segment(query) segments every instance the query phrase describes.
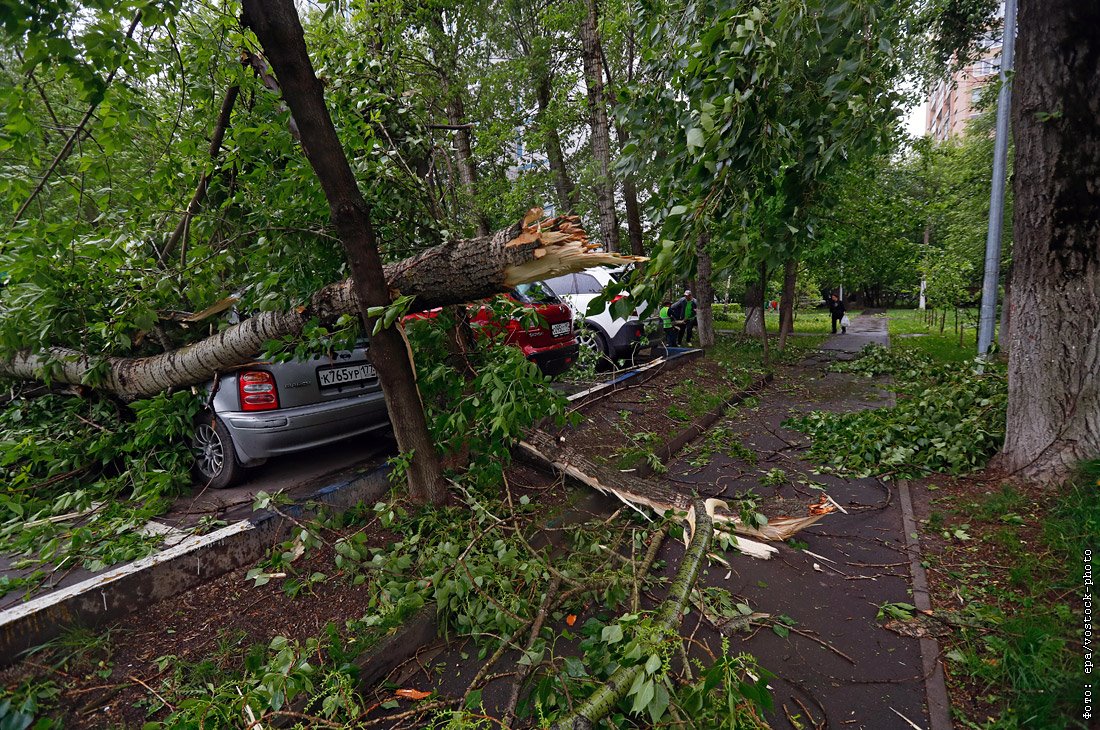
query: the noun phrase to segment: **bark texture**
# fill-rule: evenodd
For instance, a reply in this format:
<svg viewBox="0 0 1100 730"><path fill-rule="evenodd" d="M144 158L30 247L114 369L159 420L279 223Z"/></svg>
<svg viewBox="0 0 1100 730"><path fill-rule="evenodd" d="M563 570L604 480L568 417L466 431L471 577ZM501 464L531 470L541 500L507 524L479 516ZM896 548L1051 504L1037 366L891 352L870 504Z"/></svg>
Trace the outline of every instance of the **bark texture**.
<svg viewBox="0 0 1100 730"><path fill-rule="evenodd" d="M587 11L580 29L584 70L591 124L591 147L598 169L598 178L595 184L601 239L607 251L612 252L619 250L619 235L614 196L614 186L610 170L610 133L604 87L602 50L598 29L598 14L596 0L586 0Z"/></svg>
<svg viewBox="0 0 1100 730"><path fill-rule="evenodd" d="M538 108L536 118L545 140L545 149L558 203L563 213L573 213L578 205L577 187L569 175L559 133L556 127L547 119L551 101L551 80L545 73L536 83L536 97Z"/></svg>
<svg viewBox="0 0 1100 730"><path fill-rule="evenodd" d="M414 310L475 301L507 290L517 284L581 270L601 264L617 265L636 259L594 252L572 217L517 224L488 236L438 245L403 261L383 267L389 292L415 297ZM208 382L215 374L252 362L267 341L297 335L312 318L331 325L340 315L359 313L349 279L321 288L305 305L281 311L263 312L204 340L157 356L137 358L109 358L101 387L129 400L149 396L173 387L184 387ZM30 380L42 380L48 367L54 382L81 384L100 361L76 350L57 347L42 353L21 353L0 364L0 374Z"/></svg>
<svg viewBox="0 0 1100 730"><path fill-rule="evenodd" d="M1063 480L1078 461L1100 456L1100 204L1100 33L1100 4L1061 0L1022 0L1019 11L1018 68L1015 78L1013 118L1015 147L1014 263L1010 296L1011 318L1008 375L1009 396L1006 439L1001 466L1026 478L1048 483Z"/></svg>
<svg viewBox="0 0 1100 730"><path fill-rule="evenodd" d="M712 261L706 246L710 237L706 234L700 234L696 244L697 266L695 288L695 294L697 313L697 323L699 340L701 348L712 348L715 344L715 334L712 303L714 298L712 279Z"/></svg>
<svg viewBox="0 0 1100 730"><path fill-rule="evenodd" d="M782 351L785 349L787 337L793 332L793 321L794 301L796 297L796 293L798 266L798 261L792 257L785 261L783 289L780 302L780 314L778 350Z"/></svg>
<svg viewBox="0 0 1100 730"><path fill-rule="evenodd" d="M764 313L763 309L764 291L764 282L758 279L746 285L745 296L743 302L745 314L744 333L753 336L764 336Z"/></svg>
<svg viewBox="0 0 1100 730"><path fill-rule="evenodd" d="M366 332L374 325L368 313L371 307L384 307L392 302L368 210L324 102L322 87L313 69L304 40L304 33L293 0L244 0L244 23L255 32L281 83L284 99L299 127L303 149L322 186L352 274L349 285ZM429 432L409 352L403 335L397 328L385 328L372 337L371 358L379 377L394 434L401 452L412 457L408 463L407 480L412 500L440 504L446 498L446 486L439 457Z"/></svg>

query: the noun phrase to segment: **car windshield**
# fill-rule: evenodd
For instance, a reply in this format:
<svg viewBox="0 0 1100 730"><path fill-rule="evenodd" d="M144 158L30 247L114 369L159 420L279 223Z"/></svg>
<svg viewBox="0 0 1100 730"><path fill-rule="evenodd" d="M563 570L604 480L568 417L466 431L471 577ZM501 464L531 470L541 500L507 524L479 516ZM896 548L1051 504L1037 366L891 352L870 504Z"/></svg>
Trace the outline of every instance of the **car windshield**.
<svg viewBox="0 0 1100 730"><path fill-rule="evenodd" d="M555 292L559 294L600 294L604 288L595 277L584 273L574 273L548 279L545 283Z"/></svg>
<svg viewBox="0 0 1100 730"><path fill-rule="evenodd" d="M532 282L523 284L517 285L512 292L513 297L522 303L527 304L545 304L558 303L559 301L553 291L542 282Z"/></svg>

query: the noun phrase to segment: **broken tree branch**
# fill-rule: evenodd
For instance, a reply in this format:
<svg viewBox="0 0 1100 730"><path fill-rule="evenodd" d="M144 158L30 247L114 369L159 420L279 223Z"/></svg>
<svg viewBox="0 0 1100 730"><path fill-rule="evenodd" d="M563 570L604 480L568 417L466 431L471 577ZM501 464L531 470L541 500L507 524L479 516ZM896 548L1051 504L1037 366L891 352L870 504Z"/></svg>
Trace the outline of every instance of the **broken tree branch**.
<svg viewBox="0 0 1100 730"><path fill-rule="evenodd" d="M713 533L713 522L702 500L695 500L693 507L695 530L670 588L668 596L661 606L657 621L657 629L669 630L678 627L689 596L696 582L703 561L709 549ZM598 721L609 713L628 691L640 672L644 669L643 664L618 669L613 675L586 700L572 712L553 726L554 730L589 730L595 727Z"/></svg>
<svg viewBox="0 0 1100 730"><path fill-rule="evenodd" d="M211 168L203 171L192 197L180 220L159 254L159 259L162 265L169 257L188 231L192 218L196 215L206 196L211 178L216 170L217 157L220 153L222 143L229 124L232 110L239 95L240 87L235 84L227 88L220 108L211 139L208 152Z"/></svg>
<svg viewBox="0 0 1100 730"><path fill-rule="evenodd" d="M531 652L537 641L543 625L548 614L550 605L553 603L562 582L558 577L554 577L548 586L545 597L533 623L524 651L525 655ZM515 718L515 714L523 684L535 667L535 662L529 661L528 663L519 665L511 688L509 700L502 718L502 725L509 728Z"/></svg>

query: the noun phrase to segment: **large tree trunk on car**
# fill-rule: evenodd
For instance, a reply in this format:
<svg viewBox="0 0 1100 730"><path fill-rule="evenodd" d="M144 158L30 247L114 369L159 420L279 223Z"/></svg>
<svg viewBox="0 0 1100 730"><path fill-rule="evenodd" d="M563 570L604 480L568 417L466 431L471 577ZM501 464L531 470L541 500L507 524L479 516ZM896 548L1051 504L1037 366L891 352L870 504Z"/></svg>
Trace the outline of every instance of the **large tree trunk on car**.
<svg viewBox="0 0 1100 730"><path fill-rule="evenodd" d="M589 250L587 239L571 217L539 221L529 214L530 225L517 224L488 236L442 244L383 268L388 291L414 297L413 310L470 302L501 293L521 283L543 279L603 264L618 265L637 259ZM99 386L126 399L145 397L170 388L203 384L216 374L252 361L268 341L297 335L315 317L322 325L331 326L340 315L358 313L350 279L323 287L301 306L288 306L287 310L263 312L203 340L157 356L136 358L109 358ZM50 372L53 382L84 383L99 360L77 350L55 347L41 353L21 353L6 361L0 361L0 374L31 380L41 380L47 363L55 363Z"/></svg>
<svg viewBox="0 0 1100 730"><path fill-rule="evenodd" d="M244 22L255 33L279 79L283 95L300 130L303 149L320 182L330 206L331 217L339 233L351 274L350 287L366 332L372 328L375 320L367 314L371 307L385 307L392 302L368 210L325 105L322 87L315 74L305 44L303 31L293 0L244 0ZM406 474L412 500L440 504L447 497L440 458L430 437L410 355L401 331L384 327L372 337L370 353L382 387L394 434L402 453L411 456Z"/></svg>
<svg viewBox="0 0 1100 730"><path fill-rule="evenodd" d="M1096 203L1100 179L1100 4L1069 0L1023 0L1019 15L1019 69L1014 77L1015 201L1010 345L1009 350L1007 436L1000 462L1009 471L1040 482L1060 482L1079 461L1100 456L1100 293L1100 207Z"/></svg>
<svg viewBox="0 0 1100 730"><path fill-rule="evenodd" d="M613 252L619 250L619 235L614 196L614 186L610 169L610 134L603 80L602 50L598 30L598 17L596 0L586 0L587 11L580 28L584 71L591 125L591 148L598 167L598 177L594 186L596 194L601 237L605 250Z"/></svg>
<svg viewBox="0 0 1100 730"><path fill-rule="evenodd" d="M696 271L695 294L697 314L697 323L700 348L709 348L715 346L715 335L712 305L713 301L712 262L707 247L709 240L709 235L701 232L696 243L697 265Z"/></svg>
<svg viewBox="0 0 1100 730"><path fill-rule="evenodd" d="M793 318L794 302L796 295L798 261L792 256L785 262L783 288L780 303L780 318L779 329L778 350L784 351L788 335L793 332Z"/></svg>

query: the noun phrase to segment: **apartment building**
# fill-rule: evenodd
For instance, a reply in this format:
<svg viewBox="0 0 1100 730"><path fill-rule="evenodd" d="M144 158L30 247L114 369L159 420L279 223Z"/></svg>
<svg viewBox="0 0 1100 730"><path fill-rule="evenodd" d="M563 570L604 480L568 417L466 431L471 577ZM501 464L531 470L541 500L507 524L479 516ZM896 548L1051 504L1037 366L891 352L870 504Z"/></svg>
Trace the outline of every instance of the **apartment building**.
<svg viewBox="0 0 1100 730"><path fill-rule="evenodd" d="M981 41L982 51L979 60L941 80L935 85L928 100L925 132L937 141L944 141L954 136L965 135L967 122L978 113L975 108L985 85L997 78L1001 61L1001 32L999 28L996 32L989 34ZM1004 7L1003 2L998 12L998 28L1003 27Z"/></svg>

